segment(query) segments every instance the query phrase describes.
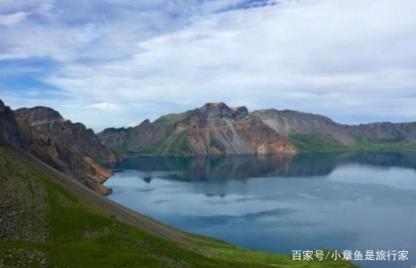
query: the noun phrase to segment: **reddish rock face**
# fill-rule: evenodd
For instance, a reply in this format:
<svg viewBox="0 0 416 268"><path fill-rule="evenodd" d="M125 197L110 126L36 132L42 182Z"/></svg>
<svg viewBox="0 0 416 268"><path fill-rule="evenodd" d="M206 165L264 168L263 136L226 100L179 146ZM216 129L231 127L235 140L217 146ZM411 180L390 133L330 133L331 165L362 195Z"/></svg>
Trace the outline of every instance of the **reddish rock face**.
<svg viewBox="0 0 416 268"><path fill-rule="evenodd" d="M95 137L95 141L81 135L72 135L76 130L71 129L72 125L69 125L70 131L62 130L69 136L61 135L53 136L54 132L48 132L49 128L44 125L64 124L65 122L59 114L51 109L43 107L34 112L30 112L30 109L21 110L22 117L16 117L14 112L0 100L0 142L14 147L31 154L43 162L77 180L92 189L103 194L107 194L112 191L101 184L112 175L110 171L106 170L91 157L83 153L81 144L87 145L91 140L93 147L98 140L99 146L105 147L99 143L98 137ZM79 134L88 131L83 127L77 125ZM71 136L69 144L67 140L61 142L60 139L68 138ZM86 133L87 136L94 133ZM32 123L26 121L31 119ZM106 153L103 149L102 154ZM111 155L106 157L112 157Z"/></svg>
<svg viewBox="0 0 416 268"><path fill-rule="evenodd" d="M112 148L124 153L131 152L160 155L193 155L244 154L293 154L301 150L320 150L320 146L327 150L342 150L358 148L369 148L368 141L377 143L384 142L393 144L387 146L405 146L409 144L416 145L416 123L379 123L354 126L339 124L324 116L288 110L261 110L249 113L246 107L231 108L223 103L209 103L199 108L180 114L172 114L164 116L152 123L147 120L135 128L119 129L108 129L99 134L100 139L107 147ZM402 149L404 147L390 147Z"/></svg>
<svg viewBox="0 0 416 268"><path fill-rule="evenodd" d="M220 104L218 108L221 112L216 111L213 113L209 112L205 109L196 110L185 120L176 124L183 129L192 150L192 154L200 154L204 155L209 154L213 155L224 154L291 154L296 153L296 148L284 137L278 134L261 121L249 115L246 108L233 109L224 107ZM241 113L235 111L243 111Z"/></svg>
<svg viewBox="0 0 416 268"><path fill-rule="evenodd" d="M112 191L101 184L113 174L88 156L84 156L59 143L47 132L32 127L28 122L21 118L18 118L17 121L21 130L26 138L27 142L27 151L43 162L64 173L90 188L102 194L107 194Z"/></svg>
<svg viewBox="0 0 416 268"><path fill-rule="evenodd" d="M94 182L91 187L92 188L98 192L105 195L110 194L113 190L104 186L103 185L104 182L114 174L110 171L104 168L93 159L91 157L85 156L83 159L85 163L86 170L88 175L93 181Z"/></svg>
<svg viewBox="0 0 416 268"><path fill-rule="evenodd" d="M147 121L134 128L124 129L108 129L99 134L103 143L110 148L123 148L127 151L164 155L214 155L237 154L291 154L296 153L296 148L285 138L277 133L260 120L251 116L246 107L231 108L223 103L208 103L200 108L180 114L164 116L152 123Z"/></svg>
<svg viewBox="0 0 416 268"><path fill-rule="evenodd" d="M279 134L271 129L265 124L260 120L254 117L249 117L235 123L235 127L237 132L245 141L249 146L251 150L257 154L295 154L297 151L296 147L289 142L285 137Z"/></svg>

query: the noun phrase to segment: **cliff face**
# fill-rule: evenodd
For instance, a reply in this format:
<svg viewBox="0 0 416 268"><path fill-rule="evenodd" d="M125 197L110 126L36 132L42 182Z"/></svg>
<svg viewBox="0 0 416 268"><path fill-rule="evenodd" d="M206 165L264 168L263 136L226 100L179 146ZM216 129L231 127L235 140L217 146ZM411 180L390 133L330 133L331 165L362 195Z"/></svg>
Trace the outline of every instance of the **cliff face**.
<svg viewBox="0 0 416 268"><path fill-rule="evenodd" d="M287 110L280 111L272 109L270 110L261 110L253 112L252 115L258 118L277 132L287 137L294 135L320 135L327 138L331 138L336 140L343 144L351 144L353 141L353 137L346 130L346 126L339 124L324 116L320 115L299 112L295 111Z"/></svg>
<svg viewBox="0 0 416 268"><path fill-rule="evenodd" d="M296 148L284 137L276 132L258 119L250 115L246 107L231 108L223 103L209 103L200 108L183 113L164 116L152 123L147 120L137 127L125 129L107 129L98 135L105 145L123 152L134 152L167 155L196 155L251 154L261 154L296 153Z"/></svg>
<svg viewBox="0 0 416 268"><path fill-rule="evenodd" d="M21 130L25 135L27 142L27 151L45 163L77 180L88 187L102 194L108 194L112 190L101 184L113 174L91 158L73 151L69 148L56 141L48 132L32 128L30 124L22 118L17 118L18 123Z"/></svg>
<svg viewBox="0 0 416 268"><path fill-rule="evenodd" d="M7 143L12 145L17 148L22 149L26 149L26 140L19 127L14 114L12 110L8 107L4 105L4 104L0 99L0 142Z"/></svg>
<svg viewBox="0 0 416 268"><path fill-rule="evenodd" d="M57 111L47 107L35 107L33 108L24 108L16 110L15 114L29 123L31 127L37 130L48 133L55 141L64 146L79 154L88 156L102 162L107 162L111 163L119 161L118 160L117 154L111 150L107 149L101 142L91 129L87 129L82 123L73 123L69 120L65 120Z"/></svg>
<svg viewBox="0 0 416 268"><path fill-rule="evenodd" d="M95 161L91 156L82 153L82 151L74 149L76 147L65 141L63 136L54 136L54 132L48 132L44 126L48 124L63 123L65 122L57 112L47 108L38 109L35 113L28 113L24 108L25 116L17 117L14 112L0 101L0 141L31 154L45 163L77 180L92 189L103 194L107 194L112 191L101 184L113 174ZM72 141L75 141L82 138L78 136L74 136ZM89 141L84 140L79 142L85 144Z"/></svg>
<svg viewBox="0 0 416 268"><path fill-rule="evenodd" d="M133 128L107 129L98 134L103 144L122 153L131 152L146 154L167 155L198 155L247 154L291 154L301 151L332 151L355 150L416 150L416 123L378 123L352 126L337 123L322 115L311 114L288 110L280 111L272 109L255 111L250 114L246 107L231 108L223 103L209 103L200 108L178 114L172 114L164 116L152 123L148 120Z"/></svg>

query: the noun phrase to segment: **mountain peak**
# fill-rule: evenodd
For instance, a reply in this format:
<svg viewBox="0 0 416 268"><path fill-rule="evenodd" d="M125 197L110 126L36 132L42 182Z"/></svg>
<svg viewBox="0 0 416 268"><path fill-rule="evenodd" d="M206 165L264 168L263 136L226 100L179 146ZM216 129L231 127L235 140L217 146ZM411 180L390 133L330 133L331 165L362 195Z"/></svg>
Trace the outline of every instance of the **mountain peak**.
<svg viewBox="0 0 416 268"><path fill-rule="evenodd" d="M240 107L233 108L233 110L237 115L237 117L241 118L249 115L249 112L246 106L238 106Z"/></svg>
<svg viewBox="0 0 416 268"><path fill-rule="evenodd" d="M149 119L145 119L144 121L139 124L139 126L141 126L150 125L151 123Z"/></svg>
<svg viewBox="0 0 416 268"><path fill-rule="evenodd" d="M234 118L232 119L240 118L244 117L248 115L248 110L245 106L235 108L231 108L223 102L218 102L220 103L208 103L203 106L197 110L208 116L206 117L213 118Z"/></svg>
<svg viewBox="0 0 416 268"><path fill-rule="evenodd" d="M47 107L39 106L35 106L37 107L29 108L22 108L15 111L16 115L23 118L32 124L42 123L46 123L54 121L63 121L64 119L59 112L51 108Z"/></svg>
<svg viewBox="0 0 416 268"><path fill-rule="evenodd" d="M229 107L223 102L209 102L207 103L202 107Z"/></svg>

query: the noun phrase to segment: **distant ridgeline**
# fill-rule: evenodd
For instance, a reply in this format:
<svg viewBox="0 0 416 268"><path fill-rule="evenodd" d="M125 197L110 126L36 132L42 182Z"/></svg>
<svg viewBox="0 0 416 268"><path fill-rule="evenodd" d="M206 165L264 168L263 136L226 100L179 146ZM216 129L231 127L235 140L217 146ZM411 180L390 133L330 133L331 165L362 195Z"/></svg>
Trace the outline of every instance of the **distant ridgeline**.
<svg viewBox="0 0 416 268"><path fill-rule="evenodd" d="M272 109L256 111L249 113L246 107L231 108L223 103L209 103L200 108L182 113L165 115L153 122L146 120L136 127L124 128L109 128L98 134L103 144L120 153L135 153L147 155L216 155L239 154L294 154L300 152L319 152L369 150L416 151L416 123L376 123L357 125L349 125L339 124L324 116L287 110L281 111Z"/></svg>
<svg viewBox="0 0 416 268"><path fill-rule="evenodd" d="M13 111L0 100L0 143L8 145L20 150L28 153L52 167L66 174L99 193L106 194L112 191L101 184L113 174L110 171L103 167L102 163L113 163L119 160L116 153L105 147L91 129L87 129L84 125L66 120L56 111L46 107L23 108Z"/></svg>

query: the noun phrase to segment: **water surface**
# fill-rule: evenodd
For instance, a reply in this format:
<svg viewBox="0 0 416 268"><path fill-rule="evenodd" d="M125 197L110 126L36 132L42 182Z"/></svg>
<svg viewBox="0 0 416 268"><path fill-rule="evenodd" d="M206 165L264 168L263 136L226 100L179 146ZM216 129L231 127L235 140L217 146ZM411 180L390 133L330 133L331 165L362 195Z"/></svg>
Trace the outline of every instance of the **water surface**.
<svg viewBox="0 0 416 268"><path fill-rule="evenodd" d="M109 198L158 220L184 230L221 239L242 247L291 254L292 250L313 250L327 248L342 250L408 250L410 261L384 263L368 262L359 264L365 267L407 267L416 264L416 154L380 153L346 153L342 154L305 154L294 157L264 156L240 156L216 158L196 157L192 158L176 157L131 157L119 165L114 176L105 184L113 188L114 192Z"/></svg>

